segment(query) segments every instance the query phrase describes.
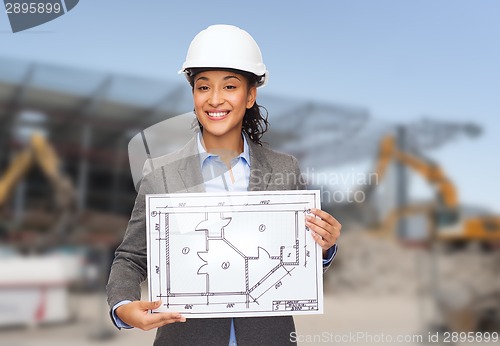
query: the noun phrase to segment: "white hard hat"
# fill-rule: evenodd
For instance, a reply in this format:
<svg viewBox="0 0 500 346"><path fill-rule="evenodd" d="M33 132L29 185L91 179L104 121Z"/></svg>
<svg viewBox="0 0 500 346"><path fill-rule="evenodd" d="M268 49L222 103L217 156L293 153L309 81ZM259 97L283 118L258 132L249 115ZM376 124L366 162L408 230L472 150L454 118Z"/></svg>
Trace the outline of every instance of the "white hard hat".
<svg viewBox="0 0 500 346"><path fill-rule="evenodd" d="M263 62L261 51L252 36L245 31L235 26L229 25L213 25L197 34L190 44L185 61L179 73L184 73L189 80L190 68L229 68L252 73L261 78L258 83L258 87L263 86L267 83L269 75Z"/></svg>

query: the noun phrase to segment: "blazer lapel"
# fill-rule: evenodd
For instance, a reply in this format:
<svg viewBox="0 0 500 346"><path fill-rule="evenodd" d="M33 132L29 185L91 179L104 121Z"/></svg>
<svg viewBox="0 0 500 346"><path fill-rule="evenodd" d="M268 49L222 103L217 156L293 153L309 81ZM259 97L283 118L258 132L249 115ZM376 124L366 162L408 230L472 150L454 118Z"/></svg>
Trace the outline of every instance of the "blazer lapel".
<svg viewBox="0 0 500 346"><path fill-rule="evenodd" d="M268 185L271 180L272 172L273 171L271 166L267 160L263 152L262 147L256 144L247 137L246 138L249 145L250 153L250 179L248 189L250 191L262 191L267 190Z"/></svg>
<svg viewBox="0 0 500 346"><path fill-rule="evenodd" d="M186 159L186 163L185 167L179 168L178 172L183 183L184 187L187 192L205 192L204 185L200 168L198 156L197 155Z"/></svg>
<svg viewBox="0 0 500 346"><path fill-rule="evenodd" d="M183 184L175 184L180 186L174 186L168 190L170 191L205 192L204 184L201 170L197 145L197 139L195 135L179 153L179 161L178 176ZM263 152L262 147L256 144L246 137L250 152L250 179L248 187L248 191L266 191L271 180L273 170Z"/></svg>
<svg viewBox="0 0 500 346"><path fill-rule="evenodd" d="M195 135L186 145L180 154L178 172L180 180L183 184L183 188L178 187L174 188L174 191L180 190L184 190L188 192L205 192L204 184L200 164L199 155L197 147L197 139Z"/></svg>

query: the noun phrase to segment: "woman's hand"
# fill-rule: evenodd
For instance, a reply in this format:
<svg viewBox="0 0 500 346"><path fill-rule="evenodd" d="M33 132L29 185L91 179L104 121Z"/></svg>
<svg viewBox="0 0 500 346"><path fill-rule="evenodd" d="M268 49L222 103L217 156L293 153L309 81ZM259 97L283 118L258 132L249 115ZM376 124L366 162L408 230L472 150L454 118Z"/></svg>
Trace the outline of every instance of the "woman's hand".
<svg viewBox="0 0 500 346"><path fill-rule="evenodd" d="M310 215L306 215L306 225L311 231L314 240L319 244L322 249L323 254L323 258L325 258L328 250L330 248L335 244L337 240L340 235L340 231L342 226L335 218L328 213L324 211L317 209L313 208L309 210L314 216Z"/></svg>
<svg viewBox="0 0 500 346"><path fill-rule="evenodd" d="M138 328L145 331L160 327L167 324L178 322L185 322L186 318L179 313L163 312L150 314L149 311L158 308L161 304L161 300L154 302L136 301L119 306L115 311L116 315L124 322L131 326Z"/></svg>

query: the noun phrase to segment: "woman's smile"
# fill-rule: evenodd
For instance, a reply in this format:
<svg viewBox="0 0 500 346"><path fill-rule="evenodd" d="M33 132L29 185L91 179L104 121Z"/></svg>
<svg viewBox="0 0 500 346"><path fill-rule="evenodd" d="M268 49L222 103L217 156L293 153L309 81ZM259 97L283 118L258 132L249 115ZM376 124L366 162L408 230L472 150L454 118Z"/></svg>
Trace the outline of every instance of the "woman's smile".
<svg viewBox="0 0 500 346"><path fill-rule="evenodd" d="M225 118L229 115L230 111L214 110L210 110L212 111L207 111L206 113L211 120L221 120Z"/></svg>

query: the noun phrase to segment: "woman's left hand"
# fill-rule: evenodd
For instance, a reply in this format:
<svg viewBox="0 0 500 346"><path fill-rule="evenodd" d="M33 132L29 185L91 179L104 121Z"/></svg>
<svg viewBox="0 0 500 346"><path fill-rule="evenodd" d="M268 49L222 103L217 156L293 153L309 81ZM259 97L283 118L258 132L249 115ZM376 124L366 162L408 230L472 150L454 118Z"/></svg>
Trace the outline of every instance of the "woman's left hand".
<svg viewBox="0 0 500 346"><path fill-rule="evenodd" d="M325 257L328 250L330 248L335 244L337 240L340 235L340 231L342 226L335 218L328 213L324 211L317 209L314 208L310 209L311 213L310 215L306 215L306 225L311 231L314 240L319 244L323 251L323 257Z"/></svg>

